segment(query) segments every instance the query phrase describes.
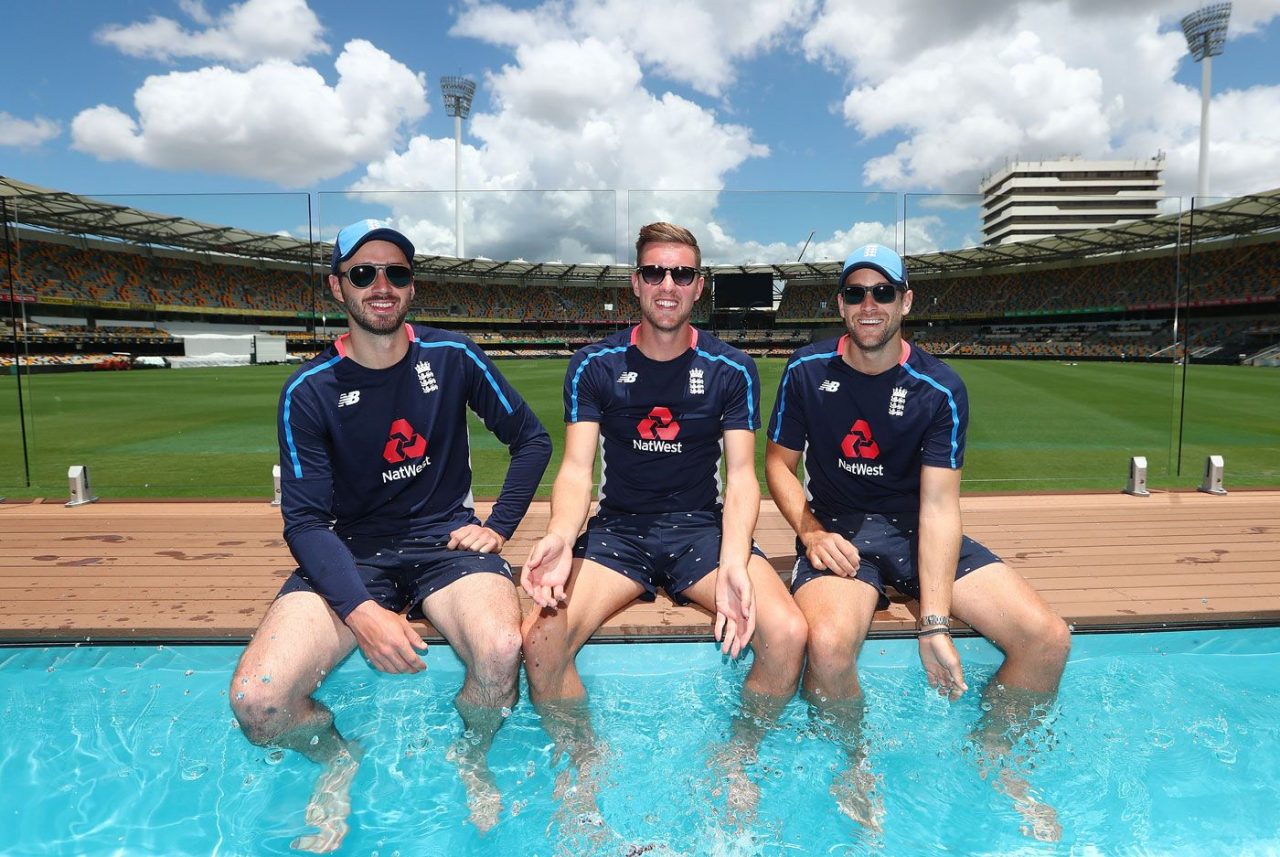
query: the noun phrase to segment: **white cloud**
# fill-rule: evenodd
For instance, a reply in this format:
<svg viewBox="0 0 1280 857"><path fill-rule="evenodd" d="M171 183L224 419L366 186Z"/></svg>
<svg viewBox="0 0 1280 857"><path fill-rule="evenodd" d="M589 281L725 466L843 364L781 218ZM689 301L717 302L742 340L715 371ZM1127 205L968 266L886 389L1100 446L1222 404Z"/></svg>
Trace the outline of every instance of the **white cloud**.
<svg viewBox="0 0 1280 857"><path fill-rule="evenodd" d="M136 118L112 106L102 105L80 112L72 122L73 147L106 160L130 160L149 166L174 170L199 170L260 179L295 188L332 177L381 156L400 139L405 127L428 113L424 78L367 42L355 40L347 44L335 63L337 83L330 87L316 70L273 59L241 72L220 66L148 77L135 95Z"/></svg>
<svg viewBox="0 0 1280 857"><path fill-rule="evenodd" d="M9 146L23 148L36 148L60 135L62 126L54 121L38 116L32 119L23 119L13 116L6 112L0 110L0 146Z"/></svg>
<svg viewBox="0 0 1280 857"><path fill-rule="evenodd" d="M735 81L735 63L776 47L812 14L816 0L650 0L641 4L630 0L551 0L532 10L517 11L495 3L475 3L464 9L452 32L511 47L530 46L564 38L597 39L606 43L616 42L639 62L670 79L711 95L720 95Z"/></svg>
<svg viewBox="0 0 1280 857"><path fill-rule="evenodd" d="M863 178L871 185L896 190L974 192L981 177L1014 158L1041 158L1075 154L1095 158L1146 158L1165 151L1167 192L1187 196L1193 191L1199 122L1198 94L1173 80L1180 64L1189 61L1177 19L1191 9L1181 0L1138 0L1122 3L1100 0L1006 0L1000 2L912 0L887 5L866 0L827 0L803 41L806 56L849 74L849 92L841 107L846 120L866 137L904 135L889 153L866 161ZM1244 192L1280 185L1280 87L1262 86L1243 92L1220 92L1213 98L1214 192ZM1229 32L1232 37L1253 31L1280 14L1278 0L1246 0L1236 3Z"/></svg>
<svg viewBox="0 0 1280 857"><path fill-rule="evenodd" d="M323 28L305 0L247 0L233 6L216 18L209 14L200 0L181 0L179 7L202 29L189 30L173 19L155 16L145 22L106 26L95 35L98 41L116 48L127 55L168 61L181 58L195 58L224 62L243 67L271 59L297 61L315 53L327 53L329 49L322 38Z"/></svg>
<svg viewBox="0 0 1280 857"><path fill-rule="evenodd" d="M623 44L589 38L554 40L517 47L514 60L487 80L493 111L474 114L468 127L475 144L464 146L462 186L470 192L464 204L467 255L581 262L626 262L631 219L641 214L628 208L628 197L617 190L640 189L716 191L723 187L725 175L747 159L768 154L744 127L719 122L713 112L673 93L655 94L644 87L639 63ZM354 189L393 207L397 221L425 251L453 254L453 141L418 136L405 148L369 165ZM692 226L709 221L715 193L669 194L672 218ZM413 196L378 191L437 190ZM570 188L582 190L548 192L545 188Z"/></svg>

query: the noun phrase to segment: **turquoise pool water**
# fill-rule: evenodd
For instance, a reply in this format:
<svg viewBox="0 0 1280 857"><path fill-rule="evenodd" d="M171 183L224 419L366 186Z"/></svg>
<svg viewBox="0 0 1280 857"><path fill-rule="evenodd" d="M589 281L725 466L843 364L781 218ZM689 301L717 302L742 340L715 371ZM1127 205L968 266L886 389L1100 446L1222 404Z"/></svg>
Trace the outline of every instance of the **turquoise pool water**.
<svg viewBox="0 0 1280 857"><path fill-rule="evenodd" d="M601 812L611 829L603 854L1151 854L1224 855L1280 853L1280 628L1224 631L1078 636L1057 707L1035 738L1034 763L1022 771L1038 798L1058 809L1062 842L1048 845L1027 837L1009 799L981 777L965 745L981 713L978 693L950 705L929 693L911 641L871 641L860 659L868 696L869 766L883 782L884 831L871 836L837 812L827 789L841 756L812 726L803 705L793 701L780 728L767 737L752 772L762 785L756 824L744 831L727 818L707 767L707 748L724 740L746 668L723 661L712 644L589 645L578 661L592 696L597 730L609 748L609 775L600 795ZM235 647L167 646L0 649L0 707L4 730L0 768L0 855L282 855L307 827L303 812L318 769L297 756L252 747L238 732L227 704L226 684L240 650ZM462 668L444 645L431 647L428 672L410 678L378 675L357 656L340 667L321 690L344 732L368 750L353 789L352 829L340 853L368 855L552 855L563 849L563 831L553 822L553 747L523 698L496 739L491 760L506 802L500 823L483 838L468 824L463 789L445 754L459 727L451 703ZM982 641L962 640L972 687L989 677L999 659Z"/></svg>

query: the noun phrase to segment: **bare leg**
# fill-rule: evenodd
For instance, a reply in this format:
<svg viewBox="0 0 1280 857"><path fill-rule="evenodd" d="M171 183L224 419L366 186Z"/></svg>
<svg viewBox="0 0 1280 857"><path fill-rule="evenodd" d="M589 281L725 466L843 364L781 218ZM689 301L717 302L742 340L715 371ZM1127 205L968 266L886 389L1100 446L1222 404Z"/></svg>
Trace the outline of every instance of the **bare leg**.
<svg viewBox="0 0 1280 857"><path fill-rule="evenodd" d="M344 739L336 730L330 710L311 697L329 671L355 647L354 637L318 594L297 591L276 599L241 657L230 686L231 705L246 737L253 743L293 749L325 767L317 781L306 812L306 822L320 829L318 833L301 836L293 842L293 848L320 853L336 850L347 833L350 810L350 788L363 752L357 745Z"/></svg>
<svg viewBox="0 0 1280 857"><path fill-rule="evenodd" d="M974 735L983 752L978 762L984 778L994 771L993 784L1009 797L1025 820L1024 833L1042 841L1059 841L1062 829L1053 807L1037 799L1022 770L1032 762L1016 753L1025 740L1043 726L1044 715L1051 709L1070 648L1070 634L1065 624L1022 577L1004 564L992 564L973 572L956 582L953 598L953 613L981 633L1005 653L1005 661L983 693L985 713Z"/></svg>
<svg viewBox="0 0 1280 857"><path fill-rule="evenodd" d="M466 576L424 599L424 612L433 625L446 637L466 666L465 680L454 702L466 732L450 752L468 794L471 821L483 834L497 822L502 808L501 797L486 759L495 734L516 703L520 650L520 609L513 583L501 575L483 572Z"/></svg>
<svg viewBox="0 0 1280 857"><path fill-rule="evenodd" d="M865 702L857 675L856 660L874 614L879 594L873 587L859 580L831 576L815 578L796 591L795 599L808 623L808 661L802 680L802 695L811 707L811 714L844 752L848 763L846 769L837 773L831 787L831 793L841 811L869 832L878 832L881 828L884 811L877 778L870 770L863 730Z"/></svg>
<svg viewBox="0 0 1280 857"><path fill-rule="evenodd" d="M576 559L566 589L566 602L557 610L532 609L523 622L524 657L531 698L538 710L544 727L560 753L567 754L571 769L577 773L577 785L572 785L569 771L557 781L556 795L570 825L600 820L595 797L599 789L600 765L606 755L592 728L585 690L575 666L576 653L604 621L638 597L645 590L637 583L597 563Z"/></svg>
<svg viewBox="0 0 1280 857"><path fill-rule="evenodd" d="M753 555L747 567L755 590L757 626L751 645L754 656L752 666L743 687L741 709L734 717L730 740L712 753L712 769L728 785L728 802L730 811L745 821L753 815L759 799L759 787L746 776L745 767L756 761L759 745L767 731L775 726L782 711L795 693L803 664L807 629L805 619L776 572L766 559ZM682 594L705 608L714 611L716 572L711 572Z"/></svg>

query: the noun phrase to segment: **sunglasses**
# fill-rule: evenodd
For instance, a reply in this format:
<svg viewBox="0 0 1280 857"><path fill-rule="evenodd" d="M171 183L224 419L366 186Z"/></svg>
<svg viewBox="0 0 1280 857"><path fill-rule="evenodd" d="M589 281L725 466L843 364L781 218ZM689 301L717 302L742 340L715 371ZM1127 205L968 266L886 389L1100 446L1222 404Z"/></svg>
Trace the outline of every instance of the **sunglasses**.
<svg viewBox="0 0 1280 857"><path fill-rule="evenodd" d="M646 265L636 268L640 278L648 285L660 285L669 273L674 284L683 287L690 286L695 280L698 274L697 268L687 266L667 267L656 265Z"/></svg>
<svg viewBox="0 0 1280 857"><path fill-rule="evenodd" d="M382 270L388 282L395 287L402 288L408 287L413 281L413 270L408 266L397 264L358 264L345 271L339 272L338 277L346 277L353 286L359 288L366 288L372 285L376 280L378 271Z"/></svg>
<svg viewBox="0 0 1280 857"><path fill-rule="evenodd" d="M889 304L894 302L900 289L895 285L888 283L883 283L872 286L850 285L843 286L841 293L846 305L858 305L862 303L868 291L872 294L874 301L879 304Z"/></svg>

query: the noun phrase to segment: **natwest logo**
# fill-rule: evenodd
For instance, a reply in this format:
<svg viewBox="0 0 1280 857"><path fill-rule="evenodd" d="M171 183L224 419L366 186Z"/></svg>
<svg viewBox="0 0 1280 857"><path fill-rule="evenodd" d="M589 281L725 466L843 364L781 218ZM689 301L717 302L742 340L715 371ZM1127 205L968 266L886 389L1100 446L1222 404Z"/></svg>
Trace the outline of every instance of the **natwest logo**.
<svg viewBox="0 0 1280 857"><path fill-rule="evenodd" d="M844 457L850 459L874 459L878 458L880 450L872 435L871 428L865 419L859 419L852 425L850 430L842 442L841 447Z"/></svg>
<svg viewBox="0 0 1280 857"><path fill-rule="evenodd" d="M639 422L637 428L641 437L646 439L670 441L676 438L680 429L679 423L673 419L671 412L667 407L657 406L650 411L649 415Z"/></svg>
<svg viewBox="0 0 1280 857"><path fill-rule="evenodd" d="M393 421L390 430L390 436L384 448L383 458L389 463L397 464L406 460L423 456L426 452L427 442L425 438L417 434L409 422L404 418Z"/></svg>
<svg viewBox="0 0 1280 857"><path fill-rule="evenodd" d="M680 430L679 424L673 417L668 407L653 407L648 416L638 422L637 429L641 439L633 440L633 448L639 451L669 453L682 453L682 443L673 442Z"/></svg>

